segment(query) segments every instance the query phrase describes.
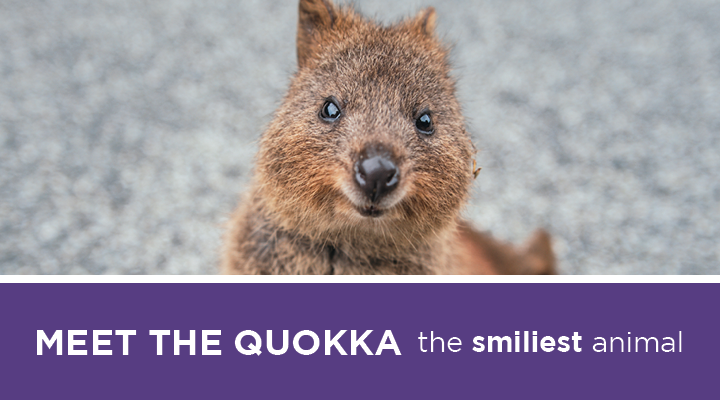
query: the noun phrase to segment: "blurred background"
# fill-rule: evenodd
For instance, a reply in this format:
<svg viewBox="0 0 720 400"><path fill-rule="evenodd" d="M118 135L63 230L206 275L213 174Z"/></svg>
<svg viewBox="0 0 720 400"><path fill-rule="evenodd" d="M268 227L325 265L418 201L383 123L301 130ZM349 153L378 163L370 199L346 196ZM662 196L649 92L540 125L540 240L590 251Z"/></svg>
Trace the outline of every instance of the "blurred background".
<svg viewBox="0 0 720 400"><path fill-rule="evenodd" d="M0 274L138 274L216 273L223 224L249 180L257 140L282 97L294 70L297 1L189 0L0 0ZM466 216L499 238L520 243L537 227L545 227L553 234L562 274L720 274L720 3L715 0L598 0L358 1L354 4L364 13L389 23L431 4L438 10L438 32L452 46L459 92L479 152L478 165L482 166Z"/></svg>

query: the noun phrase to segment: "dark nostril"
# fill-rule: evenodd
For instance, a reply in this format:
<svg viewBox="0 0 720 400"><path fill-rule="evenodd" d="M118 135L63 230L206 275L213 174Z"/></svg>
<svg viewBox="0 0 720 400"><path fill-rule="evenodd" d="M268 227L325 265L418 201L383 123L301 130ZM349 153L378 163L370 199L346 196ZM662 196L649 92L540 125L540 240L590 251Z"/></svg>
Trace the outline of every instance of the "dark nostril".
<svg viewBox="0 0 720 400"><path fill-rule="evenodd" d="M383 156L378 155L359 161L355 164L355 179L359 186L365 193L369 200L374 203L377 202L397 187L399 180L399 171L394 162Z"/></svg>
<svg viewBox="0 0 720 400"><path fill-rule="evenodd" d="M356 181L362 188L366 185L365 173L364 172L360 167L361 162L357 162L355 165L355 175Z"/></svg>
<svg viewBox="0 0 720 400"><path fill-rule="evenodd" d="M398 177L397 179L398 174L398 172L396 167L388 177L386 183L387 186L390 187L396 185L398 181Z"/></svg>

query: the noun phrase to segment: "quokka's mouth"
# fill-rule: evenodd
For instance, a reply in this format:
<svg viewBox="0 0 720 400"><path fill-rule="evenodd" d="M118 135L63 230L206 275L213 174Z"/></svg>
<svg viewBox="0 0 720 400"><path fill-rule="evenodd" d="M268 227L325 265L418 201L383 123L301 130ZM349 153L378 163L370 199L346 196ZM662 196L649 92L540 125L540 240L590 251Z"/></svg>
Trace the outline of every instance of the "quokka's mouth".
<svg viewBox="0 0 720 400"><path fill-rule="evenodd" d="M381 216L384 214L385 210L374 205L370 205L372 206L362 207L356 207L357 210L362 216L376 218Z"/></svg>

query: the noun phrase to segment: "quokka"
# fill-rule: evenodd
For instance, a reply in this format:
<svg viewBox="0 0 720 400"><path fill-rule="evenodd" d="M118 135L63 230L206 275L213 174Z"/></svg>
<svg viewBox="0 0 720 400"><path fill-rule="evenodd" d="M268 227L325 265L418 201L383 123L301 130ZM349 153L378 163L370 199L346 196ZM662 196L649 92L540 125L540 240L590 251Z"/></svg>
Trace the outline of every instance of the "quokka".
<svg viewBox="0 0 720 400"><path fill-rule="evenodd" d="M473 158L475 150L465 126L448 61L448 50L435 35L436 13L433 7L391 26L383 26L363 18L350 7L338 7L329 0L300 0L297 36L297 70L287 94L267 130L262 135L252 186L231 218L224 239L222 272L244 274L425 274L470 273L545 274L554 272L555 262L548 233L538 230L525 246L518 249L479 232L459 217L474 178Z"/></svg>

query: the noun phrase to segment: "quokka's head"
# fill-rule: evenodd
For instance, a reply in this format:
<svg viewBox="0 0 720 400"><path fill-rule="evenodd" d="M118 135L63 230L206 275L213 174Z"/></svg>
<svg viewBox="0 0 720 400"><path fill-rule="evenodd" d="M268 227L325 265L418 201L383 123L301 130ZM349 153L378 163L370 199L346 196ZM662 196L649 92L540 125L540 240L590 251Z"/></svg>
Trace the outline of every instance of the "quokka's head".
<svg viewBox="0 0 720 400"><path fill-rule="evenodd" d="M357 237L376 240L379 235L396 241L401 238L414 241L450 226L466 200L472 178L471 162L474 149L465 128L448 62L448 52L434 34L436 15L432 8L421 11L418 15L391 26L382 26L365 19L349 8L339 8L328 0L300 0L297 44L298 70L283 103L261 141L257 172L268 210L282 226L312 237L332 241L334 237Z"/></svg>

